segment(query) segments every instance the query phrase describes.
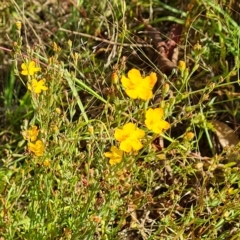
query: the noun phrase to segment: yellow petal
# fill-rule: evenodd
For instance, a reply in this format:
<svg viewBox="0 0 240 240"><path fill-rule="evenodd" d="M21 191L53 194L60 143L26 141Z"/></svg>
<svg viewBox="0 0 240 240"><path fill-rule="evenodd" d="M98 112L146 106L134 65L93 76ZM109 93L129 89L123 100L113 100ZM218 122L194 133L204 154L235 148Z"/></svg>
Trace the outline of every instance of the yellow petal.
<svg viewBox="0 0 240 240"><path fill-rule="evenodd" d="M115 139L119 141L124 141L125 140L127 136L126 135L122 129L116 129L114 135Z"/></svg>
<svg viewBox="0 0 240 240"><path fill-rule="evenodd" d="M21 66L22 69L25 70L27 69L27 67L25 63L22 63Z"/></svg>
<svg viewBox="0 0 240 240"><path fill-rule="evenodd" d="M36 148L34 143L29 142L28 145L29 150L33 152L35 152Z"/></svg>
<svg viewBox="0 0 240 240"><path fill-rule="evenodd" d="M152 130L152 132L157 134L161 134L163 130L159 125L153 125Z"/></svg>
<svg viewBox="0 0 240 240"><path fill-rule="evenodd" d="M121 162L121 159L115 159L111 158L109 161L110 165L114 165Z"/></svg>
<svg viewBox="0 0 240 240"><path fill-rule="evenodd" d="M155 84L156 84L157 80L157 74L154 72L152 72L149 77L150 77L150 84L153 88Z"/></svg>
<svg viewBox="0 0 240 240"><path fill-rule="evenodd" d="M29 64L28 68L29 67L30 68L34 68L36 64L34 61L30 61Z"/></svg>
<svg viewBox="0 0 240 240"><path fill-rule="evenodd" d="M147 101L145 100L150 100L153 96L152 91L146 88L138 88L138 97L141 99Z"/></svg>
<svg viewBox="0 0 240 240"><path fill-rule="evenodd" d="M122 141L120 144L120 150L121 150L128 153L131 152L132 149L131 142L127 141Z"/></svg>
<svg viewBox="0 0 240 240"><path fill-rule="evenodd" d="M153 115L152 117L156 119L157 120L161 120L163 118L164 114L164 112L162 108L156 108L155 110L154 108Z"/></svg>
<svg viewBox="0 0 240 240"><path fill-rule="evenodd" d="M131 141L132 148L136 151L139 151L143 146L141 142L137 139L135 139Z"/></svg>
<svg viewBox="0 0 240 240"><path fill-rule="evenodd" d="M133 84L138 84L142 81L142 77L140 71L134 68L132 69L128 72L128 77L131 81Z"/></svg>
<svg viewBox="0 0 240 240"><path fill-rule="evenodd" d="M144 130L138 128L131 134L131 138L134 138L139 139L137 138L142 138L146 135L145 134Z"/></svg>
<svg viewBox="0 0 240 240"><path fill-rule="evenodd" d="M157 81L153 81L155 80L153 79L149 76L148 76L144 78L142 83L145 89L146 88L152 90L156 82Z"/></svg>
<svg viewBox="0 0 240 240"><path fill-rule="evenodd" d="M170 124L166 121L165 120L161 120L159 124L159 126L160 124L162 128L166 130L168 130L170 128Z"/></svg>
<svg viewBox="0 0 240 240"><path fill-rule="evenodd" d="M48 88L49 87L44 86L45 82L46 81L42 79L42 81L41 79L38 83L39 86L41 86L41 90L47 90Z"/></svg>
<svg viewBox="0 0 240 240"><path fill-rule="evenodd" d="M150 119L146 119L145 122L146 127L150 130L152 130L154 127L154 122Z"/></svg>
<svg viewBox="0 0 240 240"><path fill-rule="evenodd" d="M32 79L32 85L34 86L35 84L35 87L38 83L39 82L35 79Z"/></svg>
<svg viewBox="0 0 240 240"><path fill-rule="evenodd" d="M123 153L123 152L116 147L117 146L113 146L112 145L111 150L114 156L116 156L121 157Z"/></svg>
<svg viewBox="0 0 240 240"><path fill-rule="evenodd" d="M105 157L110 158L112 157L112 153L110 152L105 152L104 155Z"/></svg>
<svg viewBox="0 0 240 240"><path fill-rule="evenodd" d="M130 98L135 99L139 97L137 96L139 96L137 91L135 89L133 90L126 89L126 93Z"/></svg>
<svg viewBox="0 0 240 240"><path fill-rule="evenodd" d="M121 78L121 82L123 86L125 89L129 89L133 88L133 86L129 79L127 77L123 76Z"/></svg>
<svg viewBox="0 0 240 240"><path fill-rule="evenodd" d="M152 117L154 112L152 108L150 108L146 111L145 118L147 119L151 119L151 117Z"/></svg>
<svg viewBox="0 0 240 240"><path fill-rule="evenodd" d="M160 122L156 123L152 124L151 128L152 126L151 131L157 134L161 134L163 130L162 126L158 123Z"/></svg>
<svg viewBox="0 0 240 240"><path fill-rule="evenodd" d="M123 131L127 133L127 134L131 134L134 130L135 132L136 126L134 123L128 123L123 126Z"/></svg>
<svg viewBox="0 0 240 240"><path fill-rule="evenodd" d="M31 91L32 91L32 87L28 82L27 84L27 88Z"/></svg>

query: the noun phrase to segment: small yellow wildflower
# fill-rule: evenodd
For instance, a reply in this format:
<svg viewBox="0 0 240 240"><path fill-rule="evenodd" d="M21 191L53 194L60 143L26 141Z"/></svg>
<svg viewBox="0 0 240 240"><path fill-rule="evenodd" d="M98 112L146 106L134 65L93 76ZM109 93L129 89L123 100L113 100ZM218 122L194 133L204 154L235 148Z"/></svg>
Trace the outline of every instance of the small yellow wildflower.
<svg viewBox="0 0 240 240"><path fill-rule="evenodd" d="M51 160L47 159L45 159L42 164L44 167L49 167L51 164Z"/></svg>
<svg viewBox="0 0 240 240"><path fill-rule="evenodd" d="M191 141L194 137L195 136L193 132L188 132L186 133L184 138L188 141Z"/></svg>
<svg viewBox="0 0 240 240"><path fill-rule="evenodd" d="M153 72L148 76L144 78L141 75L139 70L132 68L128 73L128 77L122 76L121 81L126 93L130 98L135 99L139 98L143 100L148 100L152 98L153 96L152 90L154 86L157 81L157 77L156 73Z"/></svg>
<svg viewBox="0 0 240 240"><path fill-rule="evenodd" d="M143 146L139 139L143 138L145 136L145 132L142 130L136 127L135 124L131 123L128 123L124 125L122 129L116 129L115 132L114 136L116 139L116 140L120 141L120 150L127 152L135 151L139 151Z"/></svg>
<svg viewBox="0 0 240 240"><path fill-rule="evenodd" d="M41 91L45 91L49 88L45 86L44 87L45 82L45 81L46 80L42 79L39 81L35 80L37 79L32 79L31 82L31 84L28 83L28 89L33 92L37 94L41 93Z"/></svg>
<svg viewBox="0 0 240 240"><path fill-rule="evenodd" d="M90 125L88 128L88 132L91 134L94 134L94 127Z"/></svg>
<svg viewBox="0 0 240 240"><path fill-rule="evenodd" d="M53 51L56 52L60 52L61 50L61 49L57 44L56 42L53 42Z"/></svg>
<svg viewBox="0 0 240 240"><path fill-rule="evenodd" d="M186 68L186 62L184 61L179 61L178 67L181 72L184 72Z"/></svg>
<svg viewBox="0 0 240 240"><path fill-rule="evenodd" d="M62 111L61 110L61 109L57 107L55 110L59 115L60 115Z"/></svg>
<svg viewBox="0 0 240 240"><path fill-rule="evenodd" d="M33 152L36 156L43 156L44 148L43 142L41 140L37 140L35 143L31 143L31 142L28 143L28 147L29 151Z"/></svg>
<svg viewBox="0 0 240 240"><path fill-rule="evenodd" d="M193 47L194 50L200 51L202 48L201 43L200 45L198 41Z"/></svg>
<svg viewBox="0 0 240 240"><path fill-rule="evenodd" d="M163 154L157 154L156 156L158 160L162 160L163 161L167 159L166 154L162 153Z"/></svg>
<svg viewBox="0 0 240 240"><path fill-rule="evenodd" d="M59 133L59 129L57 125L53 125L53 130L55 133Z"/></svg>
<svg viewBox="0 0 240 240"><path fill-rule="evenodd" d="M164 112L162 108L157 108L155 109L149 108L146 113L145 118L146 116L145 123L148 129L152 131L157 134L161 134L163 130L166 130L170 128L170 124L167 121L163 120L164 114Z"/></svg>
<svg viewBox="0 0 240 240"><path fill-rule="evenodd" d="M35 72L41 71L41 68L37 67L36 68L36 63L33 61L28 62L30 63L22 63L21 66L22 70L21 74L23 75L27 75L26 76L28 75L30 76L34 75Z"/></svg>
<svg viewBox="0 0 240 240"><path fill-rule="evenodd" d="M111 164L109 165L114 165L121 162L123 154L123 151L119 150L116 146L112 146L111 148L111 152L106 152L104 153L105 157L110 158L109 163Z"/></svg>
<svg viewBox="0 0 240 240"><path fill-rule="evenodd" d="M32 142L36 141L39 131L38 127L34 125L28 130L26 130L22 132L23 137L25 140L32 141Z"/></svg>

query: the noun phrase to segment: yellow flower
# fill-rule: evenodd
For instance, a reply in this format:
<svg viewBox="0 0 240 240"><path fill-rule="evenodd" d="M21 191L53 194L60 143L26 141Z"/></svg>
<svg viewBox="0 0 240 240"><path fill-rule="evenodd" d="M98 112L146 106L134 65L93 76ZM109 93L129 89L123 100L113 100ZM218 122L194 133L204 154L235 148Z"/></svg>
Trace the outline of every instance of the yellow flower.
<svg viewBox="0 0 240 240"><path fill-rule="evenodd" d="M88 128L88 132L91 134L94 134L94 130L93 126L90 125Z"/></svg>
<svg viewBox="0 0 240 240"><path fill-rule="evenodd" d="M186 62L184 61L179 61L178 67L181 72L184 72L186 68Z"/></svg>
<svg viewBox="0 0 240 240"><path fill-rule="evenodd" d="M109 163L111 164L109 165L114 165L121 162L123 153L123 151L119 150L116 146L112 146L111 148L111 152L106 152L104 153L105 157L110 158Z"/></svg>
<svg viewBox="0 0 240 240"><path fill-rule="evenodd" d="M191 141L194 137L195 136L193 132L188 132L186 133L184 138L188 141Z"/></svg>
<svg viewBox="0 0 240 240"><path fill-rule="evenodd" d="M148 129L152 131L157 134L161 134L163 130L166 130L170 128L170 124L167 121L163 120L164 112L162 108L157 108L155 109L149 108L146 113L145 118L146 116L145 123Z"/></svg>
<svg viewBox="0 0 240 240"><path fill-rule="evenodd" d="M148 100L152 98L153 96L152 90L157 80L157 74L153 72L148 76L144 78L141 75L139 70L132 68L128 73L128 77L122 76L121 81L122 84L125 89L126 94L131 98L135 99L139 98L143 100Z"/></svg>
<svg viewBox="0 0 240 240"><path fill-rule="evenodd" d="M47 159L45 159L42 163L43 166L45 167L49 167L51 164L51 160Z"/></svg>
<svg viewBox="0 0 240 240"><path fill-rule="evenodd" d="M42 79L39 81L35 80L37 79L32 79L31 82L31 84L28 83L28 89L33 92L37 94L41 93L41 91L45 91L49 88L45 86L44 87L45 82L45 81L46 80Z"/></svg>
<svg viewBox="0 0 240 240"><path fill-rule="evenodd" d="M198 41L193 47L194 50L198 50L198 51L202 49L202 47L199 43Z"/></svg>
<svg viewBox="0 0 240 240"><path fill-rule="evenodd" d="M37 140L35 143L31 143L31 142L28 143L28 147L29 151L33 152L36 156L43 156L44 148L44 146L41 140Z"/></svg>
<svg viewBox="0 0 240 240"><path fill-rule="evenodd" d="M38 127L34 125L35 126L33 126L28 130L22 132L23 138L26 140L31 141L33 141L31 142L36 141L39 131Z"/></svg>
<svg viewBox="0 0 240 240"><path fill-rule="evenodd" d="M145 136L145 132L142 130L136 127L135 124L131 123L128 123L124 125L122 129L116 129L115 132L114 136L116 139L116 140L120 141L120 150L127 152L135 151L139 151L143 146L139 139L143 138Z"/></svg>
<svg viewBox="0 0 240 240"><path fill-rule="evenodd" d="M34 66L37 64L33 61L28 62L30 63L22 63L21 66L22 70L21 74L23 75L27 75L26 76L28 75L30 76L34 75L35 72L41 71L41 68Z"/></svg>
<svg viewBox="0 0 240 240"><path fill-rule="evenodd" d="M62 111L61 110L61 109L57 107L55 110L59 115L60 115Z"/></svg>

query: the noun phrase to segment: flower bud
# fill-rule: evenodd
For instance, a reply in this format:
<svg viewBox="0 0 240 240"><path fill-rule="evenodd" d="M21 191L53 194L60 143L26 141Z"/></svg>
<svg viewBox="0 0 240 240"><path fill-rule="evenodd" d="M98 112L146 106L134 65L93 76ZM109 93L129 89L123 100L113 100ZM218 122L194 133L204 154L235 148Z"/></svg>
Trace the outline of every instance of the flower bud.
<svg viewBox="0 0 240 240"><path fill-rule="evenodd" d="M184 61L179 61L178 68L181 72L184 72L186 68L186 62Z"/></svg>
<svg viewBox="0 0 240 240"><path fill-rule="evenodd" d="M195 136L193 132L188 132L185 134L185 138L187 141L191 141L194 137Z"/></svg>
<svg viewBox="0 0 240 240"><path fill-rule="evenodd" d="M15 24L18 31L19 30L20 32L22 24L21 21L17 21Z"/></svg>
<svg viewBox="0 0 240 240"><path fill-rule="evenodd" d="M117 73L114 71L111 76L111 79L113 84L117 84L119 80Z"/></svg>
<svg viewBox="0 0 240 240"><path fill-rule="evenodd" d="M51 163L52 162L48 159L45 159L42 164L44 167L49 167Z"/></svg>
<svg viewBox="0 0 240 240"><path fill-rule="evenodd" d="M57 107L55 110L60 116L61 113L61 109Z"/></svg>
<svg viewBox="0 0 240 240"><path fill-rule="evenodd" d="M176 100L175 97L171 97L169 100L170 108L172 108L175 104Z"/></svg>
<svg viewBox="0 0 240 240"><path fill-rule="evenodd" d="M67 42L70 49L72 48L72 42L69 38L68 42Z"/></svg>
<svg viewBox="0 0 240 240"><path fill-rule="evenodd" d="M168 94L170 87L168 83L165 83L162 87L162 92L163 96L166 96Z"/></svg>
<svg viewBox="0 0 240 240"><path fill-rule="evenodd" d="M166 104L166 103L163 99L160 103L160 106L159 107L164 109Z"/></svg>
<svg viewBox="0 0 240 240"><path fill-rule="evenodd" d="M94 130L93 126L89 126L88 128L88 132L91 134L95 133L94 132Z"/></svg>

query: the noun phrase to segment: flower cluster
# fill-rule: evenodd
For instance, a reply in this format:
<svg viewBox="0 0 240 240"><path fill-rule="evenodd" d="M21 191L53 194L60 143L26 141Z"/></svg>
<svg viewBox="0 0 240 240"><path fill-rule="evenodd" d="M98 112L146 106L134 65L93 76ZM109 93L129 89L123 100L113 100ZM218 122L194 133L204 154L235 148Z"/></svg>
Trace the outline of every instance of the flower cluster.
<svg viewBox="0 0 240 240"><path fill-rule="evenodd" d="M124 152L127 154L138 151L144 147L141 141L145 136L145 131L139 128L133 123L127 123L121 128L116 128L114 133L114 137L119 143L119 149L115 146L111 146L111 151L105 153L105 157L110 158L109 164L113 165L121 162ZM144 78L141 76L140 71L136 69L133 69L128 72L128 77L122 75L121 81L126 93L130 98L135 99L150 100L153 96L152 90L157 80L156 73L152 73L148 76ZM167 130L170 128L170 124L164 120L164 110L161 108L149 108L145 114L145 124L148 130L152 131L153 133L160 134L165 130Z"/></svg>
<svg viewBox="0 0 240 240"><path fill-rule="evenodd" d="M43 156L44 148L43 142L41 140L37 140L38 134L39 133L39 129L34 125L29 129L22 132L24 139L28 141L28 149L29 151L34 153L37 156Z"/></svg>
<svg viewBox="0 0 240 240"><path fill-rule="evenodd" d="M48 87L45 86L45 81L44 79L40 79L39 81L35 78L34 77L35 73L40 72L42 68L36 67L36 63L33 61L29 61L31 62L22 63L21 67L22 69L21 74L27 76L29 76L28 83L27 82L28 89L32 92L36 94L40 94L43 90L44 91L48 90Z"/></svg>

